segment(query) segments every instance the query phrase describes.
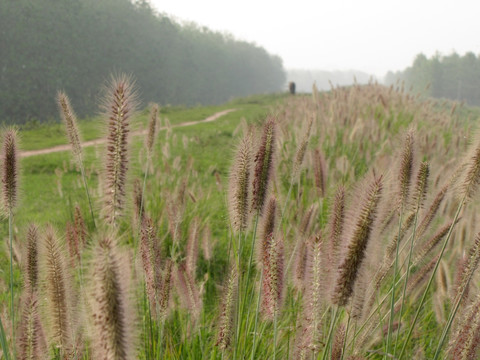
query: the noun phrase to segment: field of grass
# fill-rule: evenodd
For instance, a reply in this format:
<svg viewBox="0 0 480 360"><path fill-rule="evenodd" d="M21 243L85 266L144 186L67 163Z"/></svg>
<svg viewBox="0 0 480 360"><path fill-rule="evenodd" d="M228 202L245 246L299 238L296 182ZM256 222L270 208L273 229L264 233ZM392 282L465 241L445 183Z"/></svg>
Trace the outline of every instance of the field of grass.
<svg viewBox="0 0 480 360"><path fill-rule="evenodd" d="M479 296L477 266L480 259L480 229L476 222L480 161L479 139L474 137L479 111L448 103L422 101L398 89L372 84L298 96L272 95L235 100L222 106L160 109L157 126L168 127L155 133L153 149L146 146L145 136L135 136L125 145L118 131L148 128L154 118L148 108L139 112L125 125L119 99L111 107L109 127L105 116L77 122L83 141L109 136L109 144L83 148L82 162L68 151L19 159L18 183L3 179L4 194L11 183L18 192L18 202L11 206L5 199L6 216L0 229L5 245L0 254L1 319L4 331L0 331L4 359L294 359L475 359L480 338ZM35 150L68 143L64 123L19 130L20 150ZM169 126L204 118L227 109L236 109L212 122L183 127Z"/></svg>

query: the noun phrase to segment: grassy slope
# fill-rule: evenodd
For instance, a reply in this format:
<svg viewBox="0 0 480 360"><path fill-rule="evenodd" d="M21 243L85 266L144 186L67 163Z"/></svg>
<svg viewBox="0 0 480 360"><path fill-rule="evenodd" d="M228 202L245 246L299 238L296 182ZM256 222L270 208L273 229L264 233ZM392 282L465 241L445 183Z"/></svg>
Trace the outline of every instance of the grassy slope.
<svg viewBox="0 0 480 360"><path fill-rule="evenodd" d="M220 106L185 109L169 108L162 109L162 120L167 117L171 124L202 119L225 109L234 108L238 110L211 123L175 129L168 136L170 166L178 156L179 168L185 169L192 158L194 171L197 175L196 186L189 190L200 199L196 204L188 203L195 214L201 214L203 222L207 220L215 238L226 239L228 224L224 190L227 185L228 173L236 142L233 138L242 119L256 123L263 121L279 101L285 100L284 96L263 96L239 100ZM15 221L20 240L27 224L33 221L42 224L49 222L56 224L59 229L63 229L65 222L71 220L73 204L80 203L87 221L88 211L79 173L72 164L70 152L61 152L27 158L21 160L21 198ZM312 146L322 146L332 171L332 186L335 181L350 183L360 178L368 171L378 152L378 143L360 137L354 141L346 142L354 136L349 127L333 133L336 137L326 134L322 143L317 139L312 139ZM28 150L44 148L66 143L62 125L50 125L21 132L22 149ZM90 174L90 184L98 213L101 202L95 190L98 186L98 174L101 170L101 154L103 147L86 149L87 170ZM391 137L402 132L413 119L410 113L396 113L392 111L390 117L380 114L376 120L383 131L388 127ZM129 183L142 175L142 137L135 139L132 145ZM80 125L84 140L96 139L103 134L102 119L83 120ZM164 200L156 189L152 189L145 207L152 213L161 216L160 205ZM435 322L430 312L428 325L424 323L424 332L422 340L427 348L435 333ZM335 167L339 167L337 160L345 156L350 162L351 171L342 175L333 174ZM170 174L163 157L156 157L154 166L168 178ZM284 188L288 187L287 170L290 164L280 162L281 183ZM294 153L296 142L284 134L284 149L287 154ZM459 121L465 121L465 128L471 127L466 117L479 115L475 110L462 111ZM162 154L167 138L166 131L158 135L157 152ZM138 128L146 124L148 109L140 113L133 127ZM311 199L306 198L308 193L297 194L295 187L291 197L302 196L303 205L309 204ZM217 269L208 274L214 277L220 273L223 265L216 262ZM175 183L183 178L181 169L172 178ZM223 188L216 186L215 172L219 174ZM1 231L4 239L7 233L7 224L3 221ZM443 135L444 144L449 145L448 128ZM225 252L226 240L215 251ZM205 306L213 306L216 299L209 298ZM209 195L198 196L202 189L209 189ZM184 352L196 352L193 348L178 350ZM324 202L323 215L324 219L328 203ZM180 320L173 320L173 324L186 324ZM6 257L3 252L1 263L6 264ZM8 271L3 276L7 284ZM384 151L391 154L392 148ZM409 317L412 310L406 309ZM330 185L330 193L335 188ZM214 287L214 282L209 282L210 286ZM305 183L310 180L305 177Z"/></svg>
<svg viewBox="0 0 480 360"><path fill-rule="evenodd" d="M232 141L233 133L243 118L250 122L263 120L276 102L280 100L282 96L265 96L238 100L218 106L187 108L165 108L161 110L161 122L163 126L165 117L172 125L195 120L201 120L220 111L233 108L237 110L220 118L214 122L183 128L174 128L172 134L177 137L176 145L170 149L171 158L181 157L182 167L189 158L194 159L194 168L203 175L206 169L211 169L205 176L204 182L215 182L214 170L218 172L225 180L233 151ZM28 157L21 160L20 205L17 210L16 219L17 228L21 229L26 224L33 221L41 224L48 222L63 224L72 217L69 210L72 204L84 202L84 191L80 184L81 178L72 161L72 156L68 150L45 155ZM20 131L21 150L41 149L67 143L63 124L40 125L37 129ZM103 146L85 148L87 170L94 169L91 175L92 189L97 186L97 175L102 166L97 159L102 157ZM101 118L79 121L80 130L84 140L91 140L103 136L104 125ZM136 136L132 144L131 151L130 179L140 175L142 171L138 163L143 140L143 136ZM138 114L132 125L133 129L143 127L148 117L148 108ZM165 130L158 134L157 148L160 152L165 135ZM6 234L7 225L3 224L2 235ZM188 146L184 147L183 138L188 138Z"/></svg>

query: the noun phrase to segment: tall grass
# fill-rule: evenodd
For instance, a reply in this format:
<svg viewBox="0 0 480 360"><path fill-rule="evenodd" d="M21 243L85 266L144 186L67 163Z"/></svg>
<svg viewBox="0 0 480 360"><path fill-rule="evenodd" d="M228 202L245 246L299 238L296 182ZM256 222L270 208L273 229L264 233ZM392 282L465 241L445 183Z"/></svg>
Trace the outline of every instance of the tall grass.
<svg viewBox="0 0 480 360"><path fill-rule="evenodd" d="M145 147L128 136L134 119L134 86L125 76L113 79L107 93L104 119L108 140L103 152L98 150L94 162L78 162L82 154L79 131L65 120L76 163L80 171L79 184L90 190L80 204L66 200L61 203L68 221L51 218L52 225L32 225L9 237L10 301L13 316L3 317L0 339L5 359L17 349L18 358L87 359L289 359L437 358L468 359L477 355L479 319L478 307L478 228L476 224L478 173L478 144L465 154L472 124L445 105L422 102L399 88L388 88L375 84L338 88L308 96L284 97L267 115L236 123L228 116L223 126L203 125L173 129L164 115L165 131L156 131L158 107L152 107ZM201 147L216 145L223 135L227 140L225 145L210 148L210 153L200 155ZM73 113L65 101L59 103L67 120ZM85 208L93 218L91 225L83 221ZM23 273L23 279L14 280L15 271ZM14 206L9 209L11 231ZM231 162L230 170L217 161ZM97 183L88 173L100 174Z"/></svg>

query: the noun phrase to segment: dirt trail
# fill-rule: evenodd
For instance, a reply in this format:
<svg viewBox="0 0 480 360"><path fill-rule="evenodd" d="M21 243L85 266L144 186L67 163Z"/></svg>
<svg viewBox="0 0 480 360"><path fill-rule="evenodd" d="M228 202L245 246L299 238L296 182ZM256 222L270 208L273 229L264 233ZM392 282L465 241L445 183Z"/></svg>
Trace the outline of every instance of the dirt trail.
<svg viewBox="0 0 480 360"><path fill-rule="evenodd" d="M67 151L71 150L71 144L65 144L48 148L28 151L20 151L20 157L27 157L39 155L48 154L56 152ZM238 110L236 109L229 109L213 114L213 115L202 120L192 121L176 124L171 125L170 128L193 126L201 123L205 123L212 122L225 115L229 113ZM97 139L88 141L82 143L81 146L84 147L92 146L106 143L106 138ZM148 131L145 129L131 132L131 136L145 135ZM164 126L158 129L159 131L168 129Z"/></svg>

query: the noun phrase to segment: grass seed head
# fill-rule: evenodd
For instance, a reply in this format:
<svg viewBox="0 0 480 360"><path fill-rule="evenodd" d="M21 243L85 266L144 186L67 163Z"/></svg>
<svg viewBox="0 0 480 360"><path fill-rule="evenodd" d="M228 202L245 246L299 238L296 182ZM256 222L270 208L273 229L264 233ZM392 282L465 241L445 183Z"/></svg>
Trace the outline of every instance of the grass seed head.
<svg viewBox="0 0 480 360"><path fill-rule="evenodd" d="M406 205L408 200L409 192L413 169L414 147L414 132L411 128L406 135L404 144L401 156L399 173L398 174L398 205L400 209Z"/></svg>
<svg viewBox="0 0 480 360"><path fill-rule="evenodd" d="M339 272L337 278L335 287L332 296L333 303L339 306L345 306L350 298L352 294L355 282L359 273L359 269L365 257L365 252L372 230L382 189L382 177L374 178L369 188L365 197L360 205L360 209L355 222L349 242L346 254L339 266Z"/></svg>
<svg viewBox="0 0 480 360"><path fill-rule="evenodd" d="M154 142L155 141L157 124L158 120L158 116L159 108L157 104L153 104L150 111L150 118L149 122L147 135L146 140L146 146L149 156L152 154Z"/></svg>
<svg viewBox="0 0 480 360"><path fill-rule="evenodd" d="M99 240L94 252L92 281L93 287L91 297L91 303L93 327L92 339L94 359L119 359L126 360L135 358L134 333L132 310L129 301L129 287L128 270L129 266L120 255L112 237L106 236Z"/></svg>
<svg viewBox="0 0 480 360"><path fill-rule="evenodd" d="M318 147L313 153L314 173L314 177L315 185L319 194L322 198L326 196L327 180L327 169L326 162L324 156Z"/></svg>
<svg viewBox="0 0 480 360"><path fill-rule="evenodd" d="M412 204L414 209L418 209L422 208L426 197L428 185L428 180L430 172L429 166L428 162L422 162L419 169L416 180L415 187L412 198Z"/></svg>
<svg viewBox="0 0 480 360"><path fill-rule="evenodd" d="M31 291L37 290L39 271L38 267L39 261L38 251L39 235L38 228L35 224L30 224L27 233L27 240L26 253L25 281L27 288Z"/></svg>
<svg viewBox="0 0 480 360"><path fill-rule="evenodd" d="M43 238L43 257L44 261L42 274L45 274L45 286L47 302L48 306L50 337L49 345L59 347L61 353L65 354L69 352L72 346L73 323L74 319L72 315L72 292L71 277L67 267L66 261L63 250L60 245L57 235L53 227L49 225L46 229Z"/></svg>
<svg viewBox="0 0 480 360"><path fill-rule="evenodd" d="M276 129L276 120L272 117L267 120L264 126L262 136L259 147L254 160L255 164L253 187L253 209L261 213L263 210L264 205L270 186L270 181L273 176L273 168L275 147Z"/></svg>
<svg viewBox="0 0 480 360"><path fill-rule="evenodd" d="M105 163L105 208L106 218L109 223L116 225L124 207L126 177L129 163L128 154L128 136L130 124L130 120L135 110L135 93L133 88L133 84L129 77L124 75L114 78L112 78L105 103L106 116L108 121L107 149Z"/></svg>
<svg viewBox="0 0 480 360"><path fill-rule="evenodd" d="M72 148L72 152L76 161L79 166L83 160L83 154L82 150L81 143L80 133L78 128L77 119L69 100L68 96L63 92L57 92L57 101L62 119L65 125L67 137Z"/></svg>
<svg viewBox="0 0 480 360"><path fill-rule="evenodd" d="M269 250L271 240L275 234L275 228L277 220L277 203L276 199L273 195L269 200L267 206L261 219L260 230L259 232L260 238L257 260L258 264L262 263L267 258L267 254Z"/></svg>
<svg viewBox="0 0 480 360"><path fill-rule="evenodd" d="M266 318L272 320L278 315L283 297L284 281L284 262L283 241L281 237L270 235L269 247L263 262L264 269L263 270L262 293L262 312Z"/></svg>
<svg viewBox="0 0 480 360"><path fill-rule="evenodd" d="M17 131L14 129L9 129L5 131L3 141L3 164L2 185L4 204L5 208L8 213L11 213L15 207L17 202L18 179L17 142L18 144L17 135Z"/></svg>
<svg viewBox="0 0 480 360"><path fill-rule="evenodd" d="M238 288L237 287L238 282L237 280L238 274L236 268L232 266L226 285L221 308L221 312L219 322L219 330L216 345L222 350L226 350L231 346L235 323L235 314Z"/></svg>
<svg viewBox="0 0 480 360"><path fill-rule="evenodd" d="M480 183L480 135L477 135L476 141L471 147L470 152L468 156L468 160L466 163L466 167L464 171L462 183L460 187L461 188L460 193L463 198L464 195L467 199L471 199L474 195Z"/></svg>
<svg viewBox="0 0 480 360"><path fill-rule="evenodd" d="M23 303L19 326L18 336L16 337L18 352L18 358L27 360L46 359L47 357L47 346L43 326L38 313L38 299L36 291L25 293L26 297Z"/></svg>
<svg viewBox="0 0 480 360"><path fill-rule="evenodd" d="M230 217L230 221L234 231L238 232L246 230L248 223L250 192L251 163L252 157L251 153L252 143L251 135L248 133L241 141L238 147L233 166L231 169L229 183L228 202Z"/></svg>

